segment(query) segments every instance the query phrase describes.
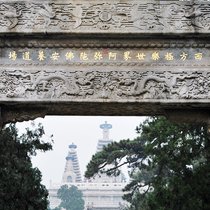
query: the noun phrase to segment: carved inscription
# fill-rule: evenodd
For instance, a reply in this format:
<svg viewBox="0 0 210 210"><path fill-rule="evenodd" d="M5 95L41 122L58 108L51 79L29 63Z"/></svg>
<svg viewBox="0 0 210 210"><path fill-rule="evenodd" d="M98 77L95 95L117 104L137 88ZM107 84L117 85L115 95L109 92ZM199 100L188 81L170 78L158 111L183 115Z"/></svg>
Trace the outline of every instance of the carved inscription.
<svg viewBox="0 0 210 210"><path fill-rule="evenodd" d="M201 65L210 66L210 50L203 48L199 49L195 48L183 48L185 47L179 49L175 48L161 48L157 49L147 48L148 49L142 48L96 48L62 48L56 47L58 48L45 49L47 48L37 48L33 49L29 48L6 48L2 49L0 57L0 66L9 64L10 65L59 65L63 66L67 65L93 65L97 64L104 65L139 65L156 66L160 65L181 66L199 66Z"/></svg>
<svg viewBox="0 0 210 210"><path fill-rule="evenodd" d="M93 43L79 43L72 41L72 46L66 45L65 41L54 47L50 41L39 43L35 40L28 43L24 42L18 45L14 42L9 43L6 39L5 44L1 49L0 60L0 97L1 101L80 101L143 101L147 100L151 101L182 101L189 102L193 100L201 99L206 101L210 101L210 73L209 69L210 63L210 56L209 41L192 43L190 42L161 42L156 40L147 43L147 47L143 47L144 41L133 44L133 41L129 42L126 47L118 42L102 43L103 48L99 46L95 47ZM30 47L32 43L36 43L36 47Z"/></svg>
<svg viewBox="0 0 210 210"><path fill-rule="evenodd" d="M131 0L126 2L115 0L99 1L79 1L78 3L75 1L54 0L49 2L47 1L29 1L25 2L21 1L14 1L0 2L0 32L31 32L35 33L56 32L79 32L84 33L93 32L100 32L104 33L109 32L132 33L152 33L166 32L179 33L210 32L210 1L158 1L153 0L143 1Z"/></svg>

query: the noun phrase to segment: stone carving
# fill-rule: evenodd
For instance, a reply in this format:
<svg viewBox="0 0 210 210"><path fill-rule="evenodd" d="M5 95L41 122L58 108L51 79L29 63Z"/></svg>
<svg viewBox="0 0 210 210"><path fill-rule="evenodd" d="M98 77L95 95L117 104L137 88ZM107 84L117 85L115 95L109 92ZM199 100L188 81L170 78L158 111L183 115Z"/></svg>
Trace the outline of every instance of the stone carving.
<svg viewBox="0 0 210 210"><path fill-rule="evenodd" d="M99 100L109 99L121 101L126 100L142 100L146 99L155 100L174 99L178 100L185 99L189 101L192 99L201 99L210 100L210 72L206 71L159 71L140 71L136 70L130 71L119 71L115 70L109 71L67 71L40 71L38 70L29 72L24 70L5 70L1 72L0 81L0 98L8 100L20 99L33 100L39 99L46 100L66 100L66 101L74 99L80 100L89 100L91 99L95 101Z"/></svg>
<svg viewBox="0 0 210 210"><path fill-rule="evenodd" d="M13 29L18 23L18 17L20 17L22 13L22 11L17 11L17 10L14 6L7 4L4 3L0 5L0 11L1 19L0 24L1 26L5 26L9 29Z"/></svg>
<svg viewBox="0 0 210 210"><path fill-rule="evenodd" d="M0 13L1 17L0 22L0 31L3 32L32 32L31 31L39 33L52 32L84 32L116 32L125 33L128 31L131 33L141 33L152 32L157 33L161 32L184 33L204 32L206 33L210 31L210 2L206 1L201 2L199 1L160 1L158 2L154 0L142 1L132 0L125 2L121 2L117 0L101 2L102 1L80 1L76 2L71 0L67 1L62 0L58 1L54 0L52 1L45 1L45 3L34 1L7 1L7 3L0 3Z"/></svg>
<svg viewBox="0 0 210 210"><path fill-rule="evenodd" d="M40 15L44 20L44 24L46 28L47 27L50 25L51 21L51 19L55 17L55 12L53 12L52 7L50 5L46 4L44 4L40 5L41 6L37 9L33 6L31 7L33 11L33 15L34 14L36 15L35 20L39 18Z"/></svg>

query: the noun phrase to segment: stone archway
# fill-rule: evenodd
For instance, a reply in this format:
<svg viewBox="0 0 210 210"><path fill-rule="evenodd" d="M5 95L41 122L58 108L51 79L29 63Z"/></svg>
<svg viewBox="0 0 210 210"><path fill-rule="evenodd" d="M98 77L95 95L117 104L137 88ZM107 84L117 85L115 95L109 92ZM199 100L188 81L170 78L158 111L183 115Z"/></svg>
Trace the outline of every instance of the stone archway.
<svg viewBox="0 0 210 210"><path fill-rule="evenodd" d="M162 1L158 3L152 0L144 1L130 1L106 0L106 2L96 1L63 1L47 0L43 2L31 1L11 1L0 3L0 13L2 18L0 22L0 45L1 49L0 66L0 94L1 120L2 124L31 119L41 116L50 115L167 115L172 118L202 121L209 121L210 87L209 77L210 55L209 22L210 14L205 8L210 8L210 3L206 1L176 1Z"/></svg>

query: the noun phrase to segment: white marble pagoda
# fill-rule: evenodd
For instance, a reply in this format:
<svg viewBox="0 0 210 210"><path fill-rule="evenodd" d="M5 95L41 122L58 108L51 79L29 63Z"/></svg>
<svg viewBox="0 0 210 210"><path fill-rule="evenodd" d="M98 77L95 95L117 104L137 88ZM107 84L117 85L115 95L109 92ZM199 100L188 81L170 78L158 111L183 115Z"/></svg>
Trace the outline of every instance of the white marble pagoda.
<svg viewBox="0 0 210 210"><path fill-rule="evenodd" d="M50 205L53 209L59 205L60 201L57 197L57 191L61 186L66 184L70 186L72 185L77 186L79 190L81 190L83 194L83 198L85 202L85 210L119 210L123 208L126 204L126 202L122 200L123 193L122 190L126 185L123 173L117 177L112 177L104 175L104 174L100 176L96 176L94 179L82 181L81 176L78 159L76 150L77 146L74 144L69 145L69 150L68 154L66 158L66 164L63 175L62 182L57 184L52 184L49 188L49 195ZM113 140L109 138L109 132L113 125L106 123L100 125L100 127L103 131L103 138L98 140L97 148L97 152L102 151L103 147L112 142Z"/></svg>

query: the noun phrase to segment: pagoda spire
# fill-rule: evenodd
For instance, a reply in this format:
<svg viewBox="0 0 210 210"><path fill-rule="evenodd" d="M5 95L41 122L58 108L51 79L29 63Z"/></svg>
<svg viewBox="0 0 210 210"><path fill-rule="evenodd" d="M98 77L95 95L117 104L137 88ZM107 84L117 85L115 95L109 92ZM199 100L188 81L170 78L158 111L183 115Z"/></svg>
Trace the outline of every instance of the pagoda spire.
<svg viewBox="0 0 210 210"><path fill-rule="evenodd" d="M98 140L97 151L97 152L102 150L104 146L105 146L112 142L113 140L109 138L109 132L111 128L112 130L112 125L107 123L107 121L105 121L105 123L100 125L100 127L102 130L103 138Z"/></svg>
<svg viewBox="0 0 210 210"><path fill-rule="evenodd" d="M77 155L77 151L76 150L77 146L76 145L72 143L73 144L69 145L69 150L68 154L66 158L66 162L65 169L63 175L62 182L65 183L69 183L82 182L81 174L80 172L79 163Z"/></svg>

